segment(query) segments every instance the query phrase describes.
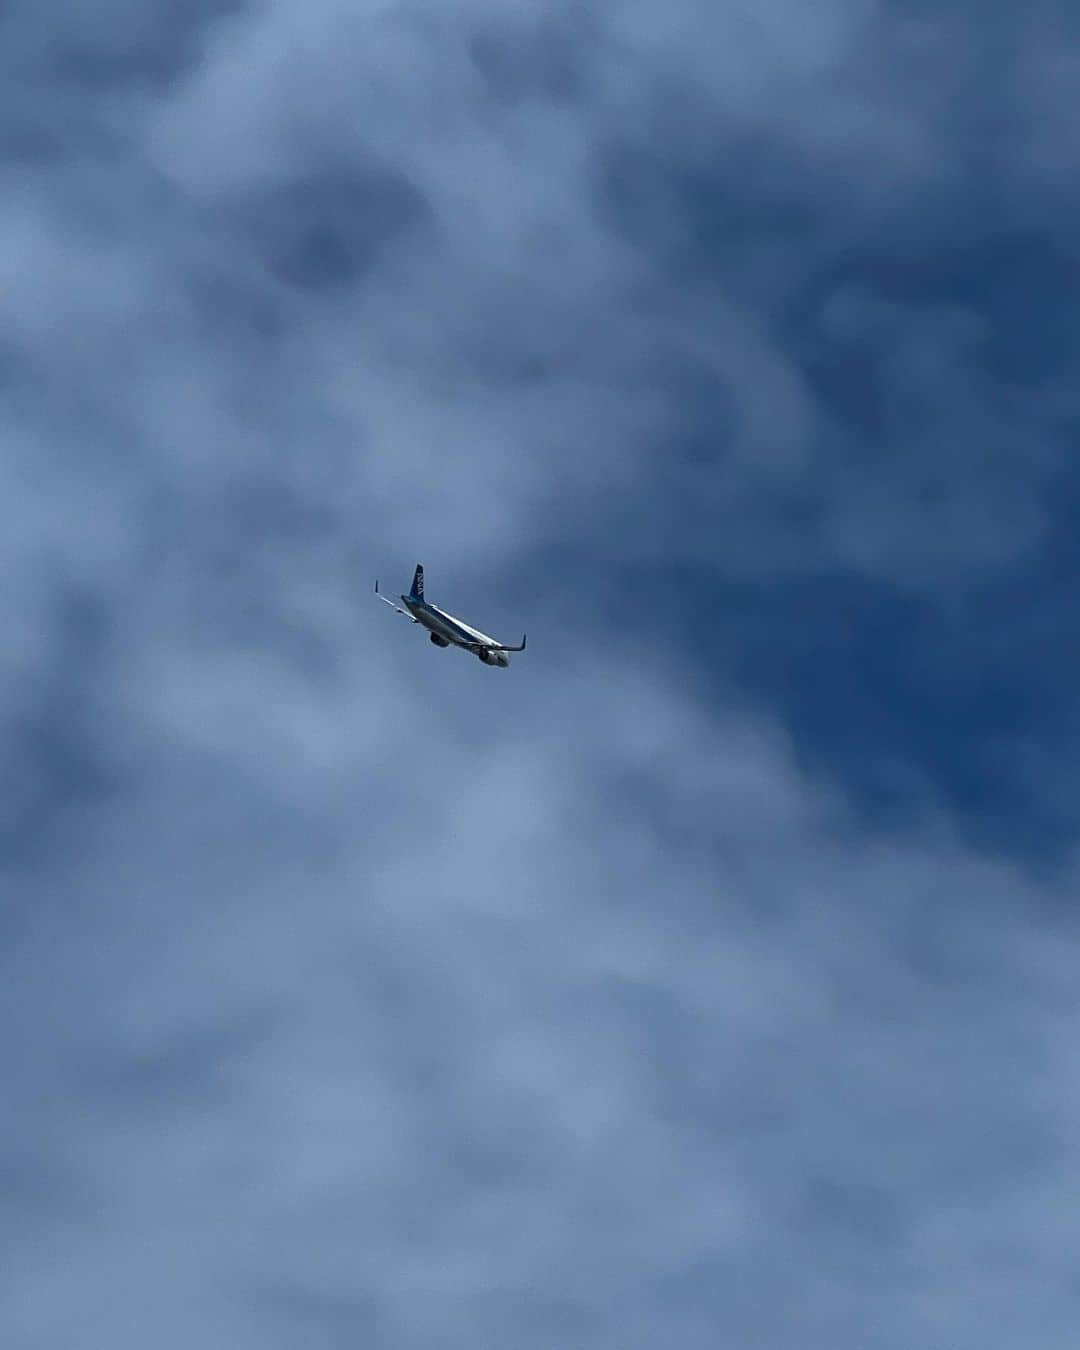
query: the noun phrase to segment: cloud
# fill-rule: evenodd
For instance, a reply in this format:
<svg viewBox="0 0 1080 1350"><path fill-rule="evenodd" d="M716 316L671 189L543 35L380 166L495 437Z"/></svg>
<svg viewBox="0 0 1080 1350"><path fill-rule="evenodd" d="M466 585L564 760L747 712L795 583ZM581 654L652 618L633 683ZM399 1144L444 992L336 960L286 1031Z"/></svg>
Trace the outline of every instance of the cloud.
<svg viewBox="0 0 1080 1350"><path fill-rule="evenodd" d="M1049 782L1068 800L1068 680L1054 646L1070 607L1067 435L1076 332L1053 292L1075 263L1065 187L1068 81L1031 79L1054 30L1050 6L998 20L838 2L808 18L796 5L568 8L457 5L114 7L50 40L27 6L9 19L21 74L4 84L19 145L5 171L0 338L5 500L0 565L6 624L0 874L4 892L1 1312L16 1344L157 1343L609 1346L736 1343L976 1347L1072 1343L1074 1218L1059 1189L1073 1164L1074 853L1044 799ZM420 556L436 599L531 647L506 673L427 646L365 598L373 576L402 585Z"/></svg>
<svg viewBox="0 0 1080 1350"><path fill-rule="evenodd" d="M155 794L100 813L97 858L51 881L53 919L24 941L11 1000L52 1010L11 1059L18 1100L40 1102L30 1119L95 1206L54 1225L61 1260L27 1249L7 1274L19 1327L61 1340L68 1308L121 1336L121 1324L93 1293L136 1271L141 1316L167 1319L166 1341L227 1324L265 1342L328 1324L376 1329L390 1344L411 1344L440 1326L454 1340L515 1329L525 1344L540 1344L555 1324L579 1327L598 1344L683 1322L692 1341L709 1335L704 1309L784 1345L799 1317L839 1334L887 1311L894 1345L991 1335L947 1274L1009 1230L996 1295L1005 1309L1035 1298L1054 1313L1054 1239L1039 1207L1018 1218L1014 1205L1069 1166L1067 1125L1049 1081L1052 1047L1069 1032L1067 948L1051 926L1033 925L1028 883L931 835L891 845L853 838L843 808L800 776L774 732L692 708L660 670L616 680L596 659L562 670L557 717L575 736L544 734L556 711L546 682L485 731L438 723L417 691L384 689L379 702L395 736L356 742L363 716L347 719L354 747L321 773L269 737L182 743Z"/></svg>

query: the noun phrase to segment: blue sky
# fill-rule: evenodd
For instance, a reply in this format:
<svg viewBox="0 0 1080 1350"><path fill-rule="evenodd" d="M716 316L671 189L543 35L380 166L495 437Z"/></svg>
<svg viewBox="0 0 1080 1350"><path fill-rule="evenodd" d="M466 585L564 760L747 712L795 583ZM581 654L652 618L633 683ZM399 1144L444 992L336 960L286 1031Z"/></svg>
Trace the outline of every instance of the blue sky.
<svg viewBox="0 0 1080 1350"><path fill-rule="evenodd" d="M874 2L541 5L529 0L14 3L0 21L0 430L3 446L0 876L0 1326L5 1346L324 1347L711 1347L996 1350L1075 1345L1078 1139L1075 884L1077 368L1077 20L1069 7ZM432 648L370 598L372 578L403 588L420 558L435 602L528 649L505 673Z"/></svg>

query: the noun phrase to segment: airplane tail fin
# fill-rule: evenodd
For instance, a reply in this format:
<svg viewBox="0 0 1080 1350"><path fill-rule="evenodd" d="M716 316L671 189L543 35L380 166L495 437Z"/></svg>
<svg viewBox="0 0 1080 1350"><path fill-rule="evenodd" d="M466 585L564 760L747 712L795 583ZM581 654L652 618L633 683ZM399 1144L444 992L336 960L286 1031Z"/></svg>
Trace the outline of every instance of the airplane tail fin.
<svg viewBox="0 0 1080 1350"><path fill-rule="evenodd" d="M415 571L410 594L411 599L420 601L424 601L424 570L422 564L417 564Z"/></svg>

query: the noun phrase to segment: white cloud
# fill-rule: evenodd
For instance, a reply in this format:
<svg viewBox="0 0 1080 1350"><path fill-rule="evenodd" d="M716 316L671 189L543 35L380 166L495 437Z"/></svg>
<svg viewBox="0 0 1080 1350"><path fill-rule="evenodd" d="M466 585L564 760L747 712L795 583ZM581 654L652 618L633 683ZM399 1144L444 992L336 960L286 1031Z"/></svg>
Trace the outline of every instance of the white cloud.
<svg viewBox="0 0 1080 1350"><path fill-rule="evenodd" d="M93 1229L68 1228L63 1263L26 1248L9 1272L18 1326L62 1339L75 1315L122 1340L121 1310L101 1295L142 1270L137 1307L168 1318L175 1341L260 1315L245 1288L308 1289L316 1307L362 1293L377 1305L390 1344L411 1344L440 1322L454 1342L496 1332L490 1291L578 1310L599 1345L683 1312L679 1294L657 1303L664 1279L754 1252L758 1268L749 1298L767 1345L787 1344L782 1324L768 1332L773 1300L835 1322L829 1285L843 1279L856 1310L885 1312L898 1347L946 1328L955 1345L1002 1344L932 1272L977 1262L982 1243L1005 1224L1025 1266L997 1287L1000 1316L1036 1298L1053 1324L1066 1305L1053 1289L1056 1245L1037 1206L1016 1207L1070 1163L1060 1104L1045 1090L1072 1013L1046 997L1067 986L1075 947L1030 917L1050 901L1013 873L921 832L893 845L857 837L839 804L802 776L777 732L698 708L668 671L623 672L599 652L567 661L547 651L543 678L496 686L470 662L433 666L402 631L375 645L354 638L338 694L251 667L243 675L251 707L236 702L227 667L155 638L177 687L133 680L151 746L176 746L153 795L99 815L96 859L83 859L78 889L109 939L49 928L21 954L25 981L60 980L49 1040L65 1046L59 1061L15 1072L20 1098L42 1075L64 1105L45 1138L97 1201ZM248 1339L286 1342L270 1304ZM860 1267L867 1240L886 1244L872 1279ZM185 722L174 718L187 689L200 691Z"/></svg>

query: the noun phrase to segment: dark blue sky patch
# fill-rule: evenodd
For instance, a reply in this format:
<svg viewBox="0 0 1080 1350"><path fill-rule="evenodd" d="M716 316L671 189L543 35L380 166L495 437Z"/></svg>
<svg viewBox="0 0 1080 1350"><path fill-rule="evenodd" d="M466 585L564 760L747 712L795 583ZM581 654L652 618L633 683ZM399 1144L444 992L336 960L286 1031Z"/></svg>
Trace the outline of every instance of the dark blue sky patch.
<svg viewBox="0 0 1080 1350"><path fill-rule="evenodd" d="M16 871L51 866L58 852L73 844L85 826L84 815L90 815L129 785L128 744L118 744L109 733L119 728L109 682L117 660L117 614L98 597L75 584L61 592L53 615L50 650L45 666L24 682L6 713L6 752L3 770L4 822L0 837L0 867Z"/></svg>
<svg viewBox="0 0 1080 1350"><path fill-rule="evenodd" d="M608 600L627 626L646 613L657 643L684 645L688 628L694 632L695 654L687 679L694 686L712 687L718 699L730 679L749 700L765 702L779 713L808 769L833 776L870 820L900 825L916 820L924 810L944 805L980 845L1036 859L1048 848L1063 855L1071 845L1070 807L1052 802L1036 784L1016 777L1004 747L1035 739L1064 762L1072 753L1072 661L1053 659L1059 681L1044 667L1035 673L1004 636L1025 621L1032 594L1009 596L1008 585L952 595L952 602L906 587L896 588L853 575L831 574L753 583L710 571L665 568L658 572L631 571Z"/></svg>
<svg viewBox="0 0 1080 1350"><path fill-rule="evenodd" d="M112 95L126 87L155 87L175 78L197 59L208 28L215 21L242 12L245 0L166 0L149 6L125 0L105 0L91 11L78 4L61 3L56 10L56 23L42 32L33 6L17 0L6 8L2 29L5 52L24 72L64 87L79 86L85 98L100 94Z"/></svg>
<svg viewBox="0 0 1080 1350"><path fill-rule="evenodd" d="M585 7L557 6L536 19L510 13L479 25L468 43L469 53L491 99L501 105L516 106L529 102L558 104L582 101L589 96L597 55L597 46L603 39L597 23Z"/></svg>
<svg viewBox="0 0 1080 1350"><path fill-rule="evenodd" d="M781 575L752 581L742 575L729 541L748 538L741 501L730 497L737 389L721 374L683 358L663 378L680 410L677 441L654 482L649 514L657 529L677 539L689 531L706 554L710 514L716 539L715 563L623 575L614 586L616 611L679 644L692 626L703 666L780 710L809 766L826 766L873 816L919 814L927 790L954 811L981 846L1037 857L1071 847L1071 810L1012 766L1008 748L1038 742L1049 758L1071 756L1071 605L1048 598L1060 592L1062 538L1071 532L1070 488L1061 482L1072 432L1057 416L1080 348L1080 328L1070 303L1080 254L1058 211L1035 221L1023 195L1007 185L1014 166L978 143L978 127L1006 124L1022 138L1030 129L1016 121L1015 53L1002 45L974 52L972 72L1001 63L1011 79L993 87L962 76L940 129L947 172L880 215L828 164L799 163L774 144L752 145L716 116L714 132L674 151L663 141L612 146L602 164L602 199L614 225L650 253L708 341L710 294L723 314L734 299L770 316L777 342L805 384L819 421L803 472L748 504L752 519L775 538ZM827 555L837 513L910 549L914 574L904 583L838 568ZM965 533L984 557L947 556ZM1035 612L1045 627L1035 640L1020 637ZM767 463L773 450L765 438L749 452ZM923 567L904 536L927 543ZM645 529L630 509L621 528Z"/></svg>
<svg viewBox="0 0 1080 1350"><path fill-rule="evenodd" d="M800 1201L796 1222L812 1233L815 1244L827 1244L832 1237L880 1252L896 1248L905 1234L900 1205L885 1187L820 1177L807 1183Z"/></svg>
<svg viewBox="0 0 1080 1350"><path fill-rule="evenodd" d="M331 293L353 285L374 266L382 249L402 243L411 231L421 226L428 216L423 196L401 174L374 165L309 174L246 201L241 213L245 234L264 264L283 281L306 290Z"/></svg>

